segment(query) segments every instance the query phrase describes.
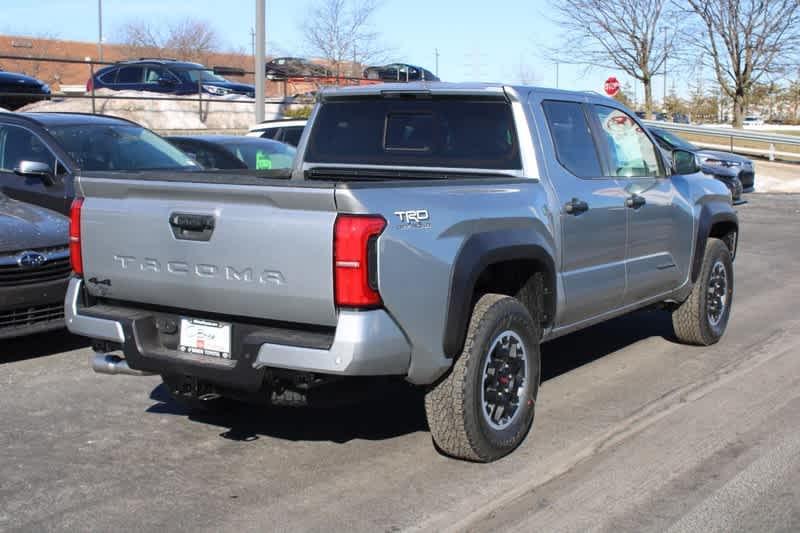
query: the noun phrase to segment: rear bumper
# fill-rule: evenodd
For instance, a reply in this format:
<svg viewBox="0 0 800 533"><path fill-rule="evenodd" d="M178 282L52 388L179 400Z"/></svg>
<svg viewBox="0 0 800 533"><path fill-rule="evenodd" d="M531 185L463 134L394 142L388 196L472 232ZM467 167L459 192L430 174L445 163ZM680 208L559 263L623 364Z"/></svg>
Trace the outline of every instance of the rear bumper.
<svg viewBox="0 0 800 533"><path fill-rule="evenodd" d="M84 305L83 281L74 277L70 282L65 306L67 326L74 333L95 339L107 341L121 348L130 368L146 372L188 375L224 386L245 390L257 390L261 385L267 368L274 368L348 376L406 375L409 369L411 349L404 335L384 310L358 311L340 310L336 329L329 334L311 329L304 331L300 325L293 329L284 324L275 326L232 320L232 351L230 360L180 352L176 345L178 333L166 334L158 329L157 321L175 320L182 316L205 318L193 310L178 314L173 310L155 310L104 304L88 307Z"/></svg>

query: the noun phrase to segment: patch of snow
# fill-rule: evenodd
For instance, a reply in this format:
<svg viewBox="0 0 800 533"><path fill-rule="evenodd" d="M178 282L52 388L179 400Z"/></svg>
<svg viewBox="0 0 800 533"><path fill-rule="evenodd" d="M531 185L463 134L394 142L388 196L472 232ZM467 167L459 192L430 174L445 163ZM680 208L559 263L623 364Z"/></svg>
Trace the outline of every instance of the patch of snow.
<svg viewBox="0 0 800 533"><path fill-rule="evenodd" d="M794 178L783 179L757 174L755 182L755 192L760 193L800 193L800 177Z"/></svg>
<svg viewBox="0 0 800 533"><path fill-rule="evenodd" d="M175 101L173 95L160 93L137 91L113 91L106 89L96 90L95 107L97 113L128 119L154 130L201 130L206 129L219 130L224 129L247 130L254 122L254 103L253 99L238 95L230 95L219 97L203 94L202 104L195 95L180 96L194 101ZM23 107L20 111L53 112L71 112L92 113L92 100L88 98L61 98L55 97L51 100L36 102ZM275 103L266 103L265 119L276 119L282 117L283 105ZM114 99L107 96L141 97L152 98L151 100Z"/></svg>

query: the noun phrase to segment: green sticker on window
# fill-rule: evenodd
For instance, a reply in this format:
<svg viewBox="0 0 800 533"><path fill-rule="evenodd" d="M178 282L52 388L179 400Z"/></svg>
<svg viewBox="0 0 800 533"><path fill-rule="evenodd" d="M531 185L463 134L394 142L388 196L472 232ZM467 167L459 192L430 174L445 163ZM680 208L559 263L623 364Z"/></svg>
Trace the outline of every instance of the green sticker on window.
<svg viewBox="0 0 800 533"><path fill-rule="evenodd" d="M269 156L265 153L259 149L256 154L256 170L265 170L272 169L272 161Z"/></svg>

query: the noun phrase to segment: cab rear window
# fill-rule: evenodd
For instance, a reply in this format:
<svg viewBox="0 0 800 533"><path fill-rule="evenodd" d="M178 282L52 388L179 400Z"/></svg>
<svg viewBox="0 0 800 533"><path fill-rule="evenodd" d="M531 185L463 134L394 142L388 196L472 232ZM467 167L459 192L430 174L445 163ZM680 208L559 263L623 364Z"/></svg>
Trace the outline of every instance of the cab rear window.
<svg viewBox="0 0 800 533"><path fill-rule="evenodd" d="M519 147L510 106L505 100L495 99L434 98L413 99L387 98L344 99L324 103L318 113L310 135L305 161L313 163L332 163L354 165L379 165L495 169L521 169Z"/></svg>

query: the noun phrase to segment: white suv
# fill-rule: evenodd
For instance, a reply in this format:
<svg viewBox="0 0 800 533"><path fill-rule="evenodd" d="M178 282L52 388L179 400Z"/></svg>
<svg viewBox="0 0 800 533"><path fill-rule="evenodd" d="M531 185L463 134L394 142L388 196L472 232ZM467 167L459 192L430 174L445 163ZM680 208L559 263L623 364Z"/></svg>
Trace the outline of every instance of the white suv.
<svg viewBox="0 0 800 533"><path fill-rule="evenodd" d="M280 120L272 120L263 122L250 128L248 136L267 138L279 141L293 146L297 146L307 121L306 119L282 119Z"/></svg>

